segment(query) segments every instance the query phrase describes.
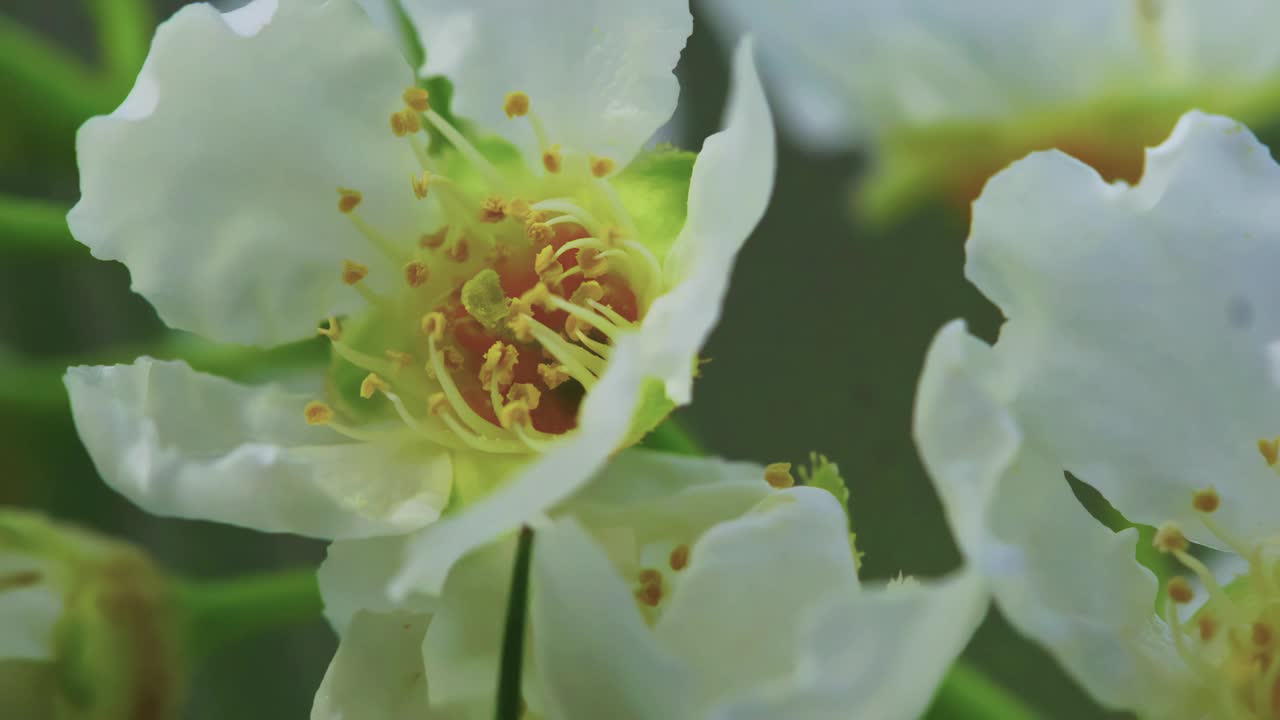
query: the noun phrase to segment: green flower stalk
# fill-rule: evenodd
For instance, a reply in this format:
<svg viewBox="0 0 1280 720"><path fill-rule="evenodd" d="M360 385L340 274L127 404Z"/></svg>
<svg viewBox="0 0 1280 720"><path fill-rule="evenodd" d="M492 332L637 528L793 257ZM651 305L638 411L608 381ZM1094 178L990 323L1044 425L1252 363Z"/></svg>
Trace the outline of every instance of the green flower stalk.
<svg viewBox="0 0 1280 720"><path fill-rule="evenodd" d="M404 15L429 52L424 66L407 63L393 29L376 26L353 0L258 0L224 15L203 4L185 8L160 28L136 85L119 110L86 123L77 141L83 197L68 218L73 234L99 258L121 260L167 324L223 343L274 346L322 333L332 345L329 368L284 384L247 385L196 372L183 363L141 359L130 365L72 368L65 377L78 429L106 482L149 511L334 539L418 533L397 592L420 582L439 591L451 565L467 551L536 518L576 491L613 453L631 446L690 396L699 350L718 318L735 255L763 213L771 190L774 159L773 125L745 42L738 52L725 126L697 154L641 146L672 113L679 88L672 72L692 22L684 2L669 0L646 7L610 0L574 4L481 2L454 9L428 2L405 2Z"/></svg>
<svg viewBox="0 0 1280 720"><path fill-rule="evenodd" d="M1259 127L1280 118L1280 56L1273 51L1269 31L1280 19L1280 7L1269 0L1078 0L1067 3L1010 3L998 0L958 3L947 0L832 0L799 4L762 0L712 0L706 4L706 18L729 36L748 31L758 37L764 72L779 97L778 111L796 137L819 148L867 147L872 159L871 173L858 189L859 209L875 220L894 218L927 198L940 198L966 210L990 176L1031 151L1058 148L1090 164L1106 178L1135 181L1142 175L1142 151L1166 136L1182 113L1194 109L1226 114Z"/></svg>
<svg viewBox="0 0 1280 720"><path fill-rule="evenodd" d="M14 510L0 511L0 705L9 716L26 720L112 720L180 718L186 687L180 616L170 584L144 554L129 545L82 530L54 524L40 515Z"/></svg>

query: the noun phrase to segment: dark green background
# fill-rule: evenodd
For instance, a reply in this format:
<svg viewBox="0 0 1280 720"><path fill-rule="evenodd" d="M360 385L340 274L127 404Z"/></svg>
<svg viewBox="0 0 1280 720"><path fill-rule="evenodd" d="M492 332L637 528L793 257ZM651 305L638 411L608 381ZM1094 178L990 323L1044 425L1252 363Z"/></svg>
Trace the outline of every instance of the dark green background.
<svg viewBox="0 0 1280 720"><path fill-rule="evenodd" d="M709 448L730 458L798 462L817 449L839 463L852 489L854 520L865 559L864 578L884 578L900 572L930 577L953 569L960 561L914 449L909 430L913 393L926 345L945 321L965 316L977 332L991 337L998 323L996 312L962 278L965 218L942 207L928 209L894 226L873 230L859 224L850 209L850 189L862 163L857 155L821 156L802 152L782 138L777 183L770 211L742 254L722 322L705 353L712 358L696 388L696 403L679 414ZM219 577L254 570L318 563L324 552L320 543L215 525L148 517L99 482L65 412L42 412L20 405L0 409L0 502L38 506L62 517L141 542L174 572L197 577ZM25 364L154 337L163 329L146 303L129 292L125 269L78 254L54 259L6 256L0 264L0 348L14 351ZM304 718L334 645L333 635L319 621L234 646L195 672L190 718ZM1042 652L1017 636L993 612L965 655L1050 718L1105 717ZM0 143L0 191L75 201L76 187L70 129L46 126L38 136L6 133ZM727 83L724 51L699 23L680 66L682 120L677 144L692 148L717 128ZM87 18L74 0L4 0L4 11L88 59L95 54ZM157 17L165 17L184 2L156 0ZM0 367L0 381L15 382L19 376Z"/></svg>

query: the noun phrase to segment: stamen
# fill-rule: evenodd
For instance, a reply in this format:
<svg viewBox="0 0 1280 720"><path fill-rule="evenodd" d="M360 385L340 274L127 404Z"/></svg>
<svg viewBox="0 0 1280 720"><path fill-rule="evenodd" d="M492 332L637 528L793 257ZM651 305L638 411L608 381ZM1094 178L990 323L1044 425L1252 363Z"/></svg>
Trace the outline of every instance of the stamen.
<svg viewBox="0 0 1280 720"><path fill-rule="evenodd" d="M430 99L428 90L418 87L409 87L404 92L402 97L406 105L419 113L424 113L430 110Z"/></svg>
<svg viewBox="0 0 1280 720"><path fill-rule="evenodd" d="M520 221L525 221L529 216L532 211L531 203L527 200L522 198L516 198L508 202L506 208L506 212L508 216Z"/></svg>
<svg viewBox="0 0 1280 720"><path fill-rule="evenodd" d="M407 259L408 254L365 220L361 214L353 210L346 214L356 229L388 258L394 262L401 263Z"/></svg>
<svg viewBox="0 0 1280 720"><path fill-rule="evenodd" d="M409 354L405 352L391 349L388 349L383 352L392 363L393 371L397 373L402 370L413 364L413 357Z"/></svg>
<svg viewBox="0 0 1280 720"><path fill-rule="evenodd" d="M603 315L621 329L630 327L634 324L615 311L609 306L595 300L590 300L587 305Z"/></svg>
<svg viewBox="0 0 1280 720"><path fill-rule="evenodd" d="M765 480L772 487L779 489L789 488L795 485L795 480L791 472L791 463L773 463L766 466L765 471Z"/></svg>
<svg viewBox="0 0 1280 720"><path fill-rule="evenodd" d="M453 245L444 251L444 255L449 259L457 263L464 263L470 258L470 245L466 237L459 237Z"/></svg>
<svg viewBox="0 0 1280 720"><path fill-rule="evenodd" d="M526 427L531 425L532 421L530 413L530 409L524 402L512 402L503 407L499 415L500 422L503 428L512 429L519 427Z"/></svg>
<svg viewBox="0 0 1280 720"><path fill-rule="evenodd" d="M411 183L415 197L419 199L424 199L428 196L431 173L424 171L421 176L411 176Z"/></svg>
<svg viewBox="0 0 1280 720"><path fill-rule="evenodd" d="M595 384L597 376L593 371L588 369L589 364L599 364L599 359L592 356L589 362L584 355L590 355L584 350L571 346L557 334L535 319L530 317L528 324L537 342L559 362L565 372L578 381L588 390Z"/></svg>
<svg viewBox="0 0 1280 720"><path fill-rule="evenodd" d="M327 326L317 328L317 334L327 337L331 340L335 341L341 339L341 325L336 317L331 316L326 320Z"/></svg>
<svg viewBox="0 0 1280 720"><path fill-rule="evenodd" d="M1186 604L1191 602L1194 597L1194 591L1190 583L1185 577L1179 576L1175 576L1169 580L1166 590L1171 600L1176 603L1181 604Z"/></svg>
<svg viewBox="0 0 1280 720"><path fill-rule="evenodd" d="M369 270L367 266L349 259L344 259L341 277L344 284L355 286L368 276Z"/></svg>
<svg viewBox="0 0 1280 720"><path fill-rule="evenodd" d="M530 323L532 315L524 312L519 314L514 314L508 319L507 326L517 341L524 343L531 343L535 341Z"/></svg>
<svg viewBox="0 0 1280 720"><path fill-rule="evenodd" d="M592 175L597 178L602 178L612 173L616 167L616 163L611 158L603 157L591 156L589 162Z"/></svg>
<svg viewBox="0 0 1280 720"><path fill-rule="evenodd" d="M410 288L417 288L421 286L428 280L430 275L429 270L426 264L420 261L414 261L404 265L404 274L406 282Z"/></svg>
<svg viewBox="0 0 1280 720"><path fill-rule="evenodd" d="M424 249L438 249L445 241L450 229L446 226L435 233L425 233L420 236L418 245Z"/></svg>
<svg viewBox="0 0 1280 720"><path fill-rule="evenodd" d="M483 418L474 411L462 396L451 376L445 369L436 339L433 334L428 334L428 351L435 375L454 413L468 426L478 433L484 433L495 429L494 425ZM449 416L445 415L441 419L450 420Z"/></svg>
<svg viewBox="0 0 1280 720"><path fill-rule="evenodd" d="M1185 552L1189 546L1189 542L1178 526L1171 521L1163 524L1157 529L1152 541L1153 547L1164 553L1172 553Z"/></svg>
<svg viewBox="0 0 1280 720"><path fill-rule="evenodd" d="M529 383L517 383L512 385L508 392L507 397L509 402L514 402L524 403L530 410L534 410L538 408L540 404L541 392L533 385Z"/></svg>
<svg viewBox="0 0 1280 720"><path fill-rule="evenodd" d="M524 117L528 112L530 107L530 99L526 93L519 91L515 91L507 94L504 100L504 111L508 118Z"/></svg>
<svg viewBox="0 0 1280 720"><path fill-rule="evenodd" d="M554 237L554 231L551 225L541 222L531 223L526 226L526 235L533 243L535 247L545 245L551 242Z"/></svg>
<svg viewBox="0 0 1280 720"><path fill-rule="evenodd" d="M333 420L334 414L332 407L320 401L314 401L307 404L304 409L304 417L308 425L327 425Z"/></svg>
<svg viewBox="0 0 1280 720"><path fill-rule="evenodd" d="M581 330L576 328L574 338L597 355L606 360L610 357L613 347L606 343L602 343L593 339Z"/></svg>
<svg viewBox="0 0 1280 720"><path fill-rule="evenodd" d="M347 214L353 211L362 201L362 195L359 191L351 189L339 187L338 190L339 195L338 208L341 213Z"/></svg>
<svg viewBox="0 0 1280 720"><path fill-rule="evenodd" d="M390 390L390 385L380 376L376 373L369 373L364 379L361 384L359 392L360 396L364 399L370 399L378 392L386 392Z"/></svg>
<svg viewBox="0 0 1280 720"><path fill-rule="evenodd" d="M498 223L505 219L507 213L506 204L502 198L494 196L486 199L481 205L479 213L479 218L482 222L489 223Z"/></svg>
<svg viewBox="0 0 1280 720"><path fill-rule="evenodd" d="M603 237L604 226L590 213L569 199L559 198L540 201L532 205L534 209L561 213L577 224L585 228L591 236Z"/></svg>
<svg viewBox="0 0 1280 720"><path fill-rule="evenodd" d="M690 553L690 549L688 545L682 544L672 550L669 557L669 565L671 569L678 572L683 569L688 565Z"/></svg>
<svg viewBox="0 0 1280 720"><path fill-rule="evenodd" d="M487 390L508 386L514 381L514 372L515 366L518 361L518 353L515 347L497 340L485 353L482 366L479 372L479 377L482 387Z"/></svg>
<svg viewBox="0 0 1280 720"><path fill-rule="evenodd" d="M505 185L504 179L476 147L472 144L456 129L434 110L428 110L423 114L426 118L467 160L471 164L486 177L492 187L500 189Z"/></svg>
<svg viewBox="0 0 1280 720"><path fill-rule="evenodd" d="M537 369L539 376L549 389L553 390L571 378L563 367L549 364L539 364Z"/></svg>
<svg viewBox="0 0 1280 720"><path fill-rule="evenodd" d="M578 266L582 268L584 276L590 278L599 277L609 272L610 266L607 257L602 257L599 250L592 248L583 248L577 255Z"/></svg>
<svg viewBox="0 0 1280 720"><path fill-rule="evenodd" d="M1268 466L1275 467L1280 460L1280 435L1270 439L1258 439L1257 444L1260 453L1265 460Z"/></svg>
<svg viewBox="0 0 1280 720"><path fill-rule="evenodd" d="M547 172L554 174L561 172L563 162L562 153L559 145L553 145L542 152L542 163Z"/></svg>
<svg viewBox="0 0 1280 720"><path fill-rule="evenodd" d="M423 315L420 321L420 327L424 335L435 341L442 341L447 327L447 319L443 313L436 311Z"/></svg>

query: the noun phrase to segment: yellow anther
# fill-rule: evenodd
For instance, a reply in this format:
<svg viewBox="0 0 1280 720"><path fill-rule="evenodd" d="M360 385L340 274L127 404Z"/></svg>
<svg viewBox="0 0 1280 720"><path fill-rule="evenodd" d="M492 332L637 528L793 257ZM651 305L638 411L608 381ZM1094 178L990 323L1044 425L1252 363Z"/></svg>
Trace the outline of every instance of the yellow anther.
<svg viewBox="0 0 1280 720"><path fill-rule="evenodd" d="M548 224L541 222L533 222L526 225L526 236L534 243L535 247L545 245L551 242L554 237L554 229Z"/></svg>
<svg viewBox="0 0 1280 720"><path fill-rule="evenodd" d="M499 417L499 421L502 427L509 429L516 427L530 427L532 423L530 412L530 408L522 402L512 402L502 407Z"/></svg>
<svg viewBox="0 0 1280 720"><path fill-rule="evenodd" d="M571 378L564 368L558 365L546 364L539 364L537 370L540 377L546 386L550 389L555 389Z"/></svg>
<svg viewBox="0 0 1280 720"><path fill-rule="evenodd" d="M571 341L580 343L579 333L590 336L594 329L591 324L574 315L570 315L565 321L563 333L563 336Z"/></svg>
<svg viewBox="0 0 1280 720"><path fill-rule="evenodd" d="M622 228L615 226L611 226L606 230L605 237L605 242L611 246L616 247L621 241L627 237L626 233Z"/></svg>
<svg viewBox="0 0 1280 720"><path fill-rule="evenodd" d="M392 361L394 370L399 371L409 366L413 363L413 357L409 354L405 352L396 350L389 349L385 351L385 355Z"/></svg>
<svg viewBox="0 0 1280 720"><path fill-rule="evenodd" d="M338 208L342 213L347 214L353 211L362 202L362 194L357 190L345 188L338 188L339 199L338 204Z"/></svg>
<svg viewBox="0 0 1280 720"><path fill-rule="evenodd" d="M649 607L657 607L661 602L663 595L663 590L661 584L651 584L649 585L643 585L635 590L634 595L638 602Z"/></svg>
<svg viewBox="0 0 1280 720"><path fill-rule="evenodd" d="M332 420L334 413L331 407L323 402L314 401L307 404L304 409L304 417L308 425L323 425L327 424Z"/></svg>
<svg viewBox="0 0 1280 720"><path fill-rule="evenodd" d="M429 191L430 173L424 171L421 176L411 176L411 182L414 194L419 199L423 199L427 197Z"/></svg>
<svg viewBox="0 0 1280 720"><path fill-rule="evenodd" d="M505 97L503 108L508 118L524 117L528 112L530 107L530 99L526 93L519 91L509 92Z"/></svg>
<svg viewBox="0 0 1280 720"><path fill-rule="evenodd" d="M583 282L573 293L569 301L575 304L586 307L589 301L600 301L604 296L604 291L602 286L595 280Z"/></svg>
<svg viewBox="0 0 1280 720"><path fill-rule="evenodd" d="M404 275L406 282L410 287L415 288L419 287L425 283L429 278L429 269L423 262L417 261L412 261L404 266Z"/></svg>
<svg viewBox="0 0 1280 720"><path fill-rule="evenodd" d="M765 467L765 479L768 484L774 488L783 489L792 487L795 483L794 477L791 472L791 463L772 463Z"/></svg>
<svg viewBox="0 0 1280 720"><path fill-rule="evenodd" d="M1172 522L1164 522L1157 530L1153 538L1152 546L1163 553L1183 552L1189 548L1189 542L1178 526Z"/></svg>
<svg viewBox="0 0 1280 720"><path fill-rule="evenodd" d="M464 359L460 351L453 347L445 347L442 352L443 363L446 369L455 371L462 368L464 363Z"/></svg>
<svg viewBox="0 0 1280 720"><path fill-rule="evenodd" d="M495 223L500 222L506 218L507 211L506 202L500 197L494 196L486 199L481 205L479 213L479 218L482 222L491 223Z"/></svg>
<svg viewBox="0 0 1280 720"><path fill-rule="evenodd" d="M616 164L612 159L605 157L591 156L590 161L590 169L593 176L597 178L602 178L610 174L614 171Z"/></svg>
<svg viewBox="0 0 1280 720"><path fill-rule="evenodd" d="M1280 460L1280 436L1269 439L1259 439L1257 443L1259 451L1264 458L1268 466L1275 467Z"/></svg>
<svg viewBox="0 0 1280 720"><path fill-rule="evenodd" d="M662 575L657 569L648 568L640 571L638 575L639 584L643 586L654 585L661 585L663 581Z"/></svg>
<svg viewBox="0 0 1280 720"><path fill-rule="evenodd" d="M420 323L421 329L424 335L432 338L438 342L443 340L444 335L447 325L447 320L443 313L437 311L428 313L422 316Z"/></svg>
<svg viewBox="0 0 1280 720"><path fill-rule="evenodd" d="M1192 504L1197 511L1205 513L1212 513L1218 509L1221 502L1221 498L1215 489L1211 487L1204 489L1195 491L1193 494Z"/></svg>
<svg viewBox="0 0 1280 720"><path fill-rule="evenodd" d="M507 215L517 220L524 221L528 218L532 210L531 206L528 200L521 198L515 198L508 203L506 209Z"/></svg>
<svg viewBox="0 0 1280 720"><path fill-rule="evenodd" d="M405 90L402 97L406 105L410 108L420 113L427 112L430 108L429 92L426 89L418 87L410 87Z"/></svg>
<svg viewBox="0 0 1280 720"><path fill-rule="evenodd" d="M470 243L465 237L459 239L449 248L444 251L445 256L452 261L459 263L464 263L470 258Z"/></svg>
<svg viewBox="0 0 1280 720"><path fill-rule="evenodd" d="M584 276L590 278L599 277L605 274L609 271L609 263L608 258L600 257L600 251L595 248L582 248L578 250L577 260L578 264L582 269Z"/></svg>
<svg viewBox="0 0 1280 720"><path fill-rule="evenodd" d="M523 296L516 298L507 298L508 316L512 318L522 315L532 315L532 303Z"/></svg>
<svg viewBox="0 0 1280 720"><path fill-rule="evenodd" d="M507 401L514 403L522 403L530 410L537 409L540 403L541 393L534 385L527 383L517 383L512 385L507 394Z"/></svg>
<svg viewBox="0 0 1280 720"><path fill-rule="evenodd" d="M317 334L327 337L331 340L336 341L340 339L342 334L339 320L335 317L331 316L326 320L326 325L317 329Z"/></svg>
<svg viewBox="0 0 1280 720"><path fill-rule="evenodd" d="M412 113L406 113L403 111L396 111L389 116L389 123L392 133L397 137L404 137L410 133L409 122L406 118L413 115Z"/></svg>
<svg viewBox="0 0 1280 720"><path fill-rule="evenodd" d="M1194 591L1190 583L1185 577L1179 576L1175 576L1169 580L1166 589L1169 596L1175 603L1184 604L1191 602L1194 597Z"/></svg>
<svg viewBox="0 0 1280 720"><path fill-rule="evenodd" d="M438 249L445 241L448 234L448 228L446 227L434 233L425 233L421 235L418 242L419 246L425 249Z"/></svg>
<svg viewBox="0 0 1280 720"><path fill-rule="evenodd" d="M355 285L367 277L369 270L367 266L349 259L344 259L341 277L343 282L348 285Z"/></svg>
<svg viewBox="0 0 1280 720"><path fill-rule="evenodd" d="M531 306L537 306L548 307L552 294L546 285L540 282L521 296L521 300L526 302Z"/></svg>
<svg viewBox="0 0 1280 720"><path fill-rule="evenodd" d="M690 553L690 549L688 545L681 544L672 550L669 556L669 565L673 571L679 571L683 569L688 565Z"/></svg>
<svg viewBox="0 0 1280 720"><path fill-rule="evenodd" d="M1197 619L1197 630L1201 640L1204 642L1209 642L1216 636L1219 625L1216 619L1209 615L1202 612Z"/></svg>
<svg viewBox="0 0 1280 720"><path fill-rule="evenodd" d="M359 392L360 396L365 399L370 399L378 392L386 392L390 390L390 385L380 376L376 373L369 373L364 379L361 384Z"/></svg>
<svg viewBox="0 0 1280 720"><path fill-rule="evenodd" d="M531 318L528 314L513 314L508 320L508 328L517 341L523 343L533 343L536 337L533 335Z"/></svg>
<svg viewBox="0 0 1280 720"><path fill-rule="evenodd" d="M550 173L559 173L561 169L563 160L559 145L554 145L543 152L542 157L543 167Z"/></svg>
<svg viewBox="0 0 1280 720"><path fill-rule="evenodd" d="M500 388L511 384L514 379L514 369L518 359L518 353L515 347L497 340L485 353L483 363L479 372L479 378L483 389L488 390L494 385Z"/></svg>
<svg viewBox="0 0 1280 720"><path fill-rule="evenodd" d="M552 246L548 245L540 250L536 255L534 261L534 271L541 277L554 267L558 270L563 270L555 257L555 251Z"/></svg>
<svg viewBox="0 0 1280 720"><path fill-rule="evenodd" d="M439 415L443 414L449 410L449 403L447 398L443 392L436 392L428 397L427 404L428 412L433 415Z"/></svg>
<svg viewBox="0 0 1280 720"><path fill-rule="evenodd" d="M1253 623L1251 629L1251 638L1254 645L1259 648L1266 648L1271 646L1275 639L1275 634L1274 629L1269 623L1259 621Z"/></svg>

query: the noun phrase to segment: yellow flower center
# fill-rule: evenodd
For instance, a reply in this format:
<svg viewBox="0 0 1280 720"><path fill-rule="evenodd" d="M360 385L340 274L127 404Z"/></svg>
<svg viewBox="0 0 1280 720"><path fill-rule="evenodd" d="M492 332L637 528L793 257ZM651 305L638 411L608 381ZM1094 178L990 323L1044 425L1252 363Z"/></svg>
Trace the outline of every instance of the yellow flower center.
<svg viewBox="0 0 1280 720"><path fill-rule="evenodd" d="M448 447L503 453L527 453L575 427L579 403L605 370L615 339L638 324L660 288L658 260L635 237L635 225L609 179L615 168L613 160L563 150L550 143L527 94L509 93L503 104L509 118L530 123L538 140L542 167L538 172L502 171L434 109L425 90L411 88L403 95L404 107L390 116L390 131L406 140L421 165L422 174L408 179L404 202L432 202L432 217L443 219L414 237L390 237L361 212L363 197L359 189L339 187L337 207L376 251L402 269L390 294L370 288L370 267L354 258L345 261L338 277L367 300L367 310L350 318L331 318L318 331L329 338L339 359L331 377L330 391L342 399L356 390L366 405L313 402L304 412L307 423L327 425L355 439L374 440L406 434ZM444 161L427 153L425 134L430 128L450 144L462 162L448 167L455 172L470 171L465 179L450 178Z"/></svg>

